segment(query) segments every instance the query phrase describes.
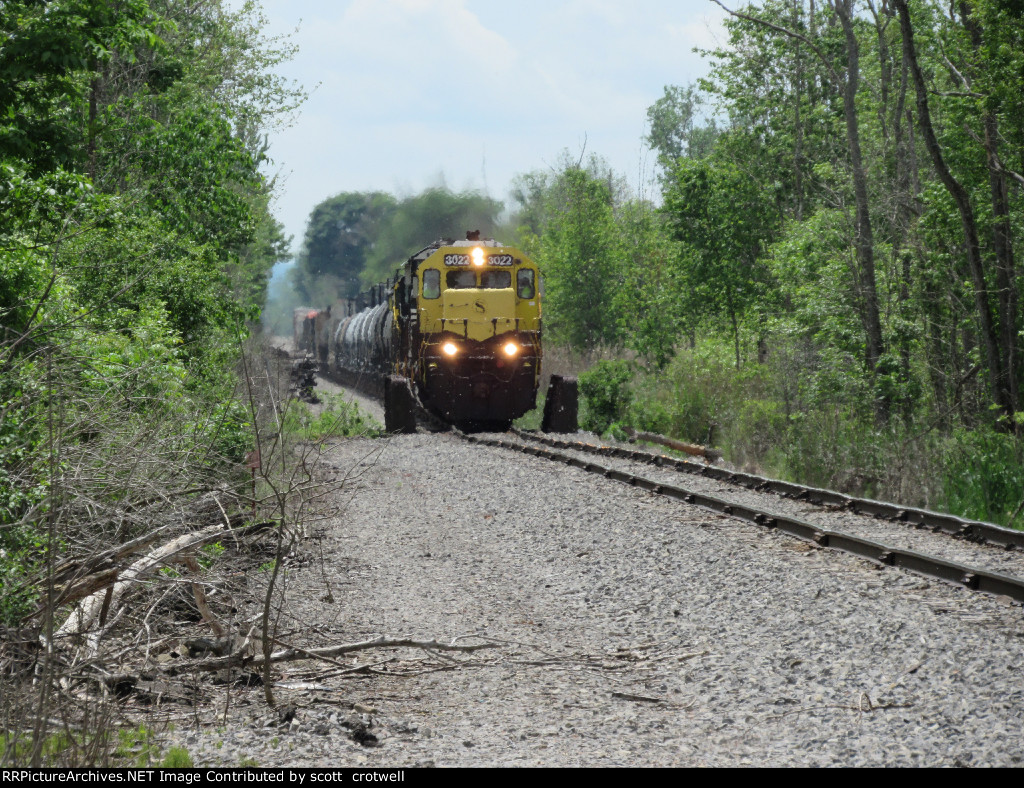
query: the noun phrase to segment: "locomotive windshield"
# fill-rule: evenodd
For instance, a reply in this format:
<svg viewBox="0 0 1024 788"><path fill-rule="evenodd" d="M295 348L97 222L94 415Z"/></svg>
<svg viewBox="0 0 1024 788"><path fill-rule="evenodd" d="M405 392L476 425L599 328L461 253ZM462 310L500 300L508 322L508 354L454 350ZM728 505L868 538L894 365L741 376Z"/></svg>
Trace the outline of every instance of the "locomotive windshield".
<svg viewBox="0 0 1024 788"><path fill-rule="evenodd" d="M512 286L511 272L503 270L482 272L478 283L476 271L463 269L450 271L446 275L446 285L448 289L467 289L472 288L495 289L506 289Z"/></svg>
<svg viewBox="0 0 1024 788"><path fill-rule="evenodd" d="M481 287L487 289L502 289L511 287L511 271L499 270L497 271L486 271L481 274Z"/></svg>
<svg viewBox="0 0 1024 788"><path fill-rule="evenodd" d="M476 287L476 275L474 271L470 270L453 270L446 273L446 286L450 289L463 289Z"/></svg>

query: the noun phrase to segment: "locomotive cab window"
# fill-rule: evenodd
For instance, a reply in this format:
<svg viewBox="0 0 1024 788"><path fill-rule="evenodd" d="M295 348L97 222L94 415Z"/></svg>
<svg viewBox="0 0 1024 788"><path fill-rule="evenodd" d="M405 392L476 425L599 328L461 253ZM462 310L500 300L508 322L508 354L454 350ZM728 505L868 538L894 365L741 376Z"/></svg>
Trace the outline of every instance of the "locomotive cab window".
<svg viewBox="0 0 1024 788"><path fill-rule="evenodd" d="M440 271L436 269L428 269L423 272L423 292L422 294L424 299L436 299L440 297Z"/></svg>
<svg viewBox="0 0 1024 788"><path fill-rule="evenodd" d="M517 294L519 298L527 299L533 298L535 294L534 277L534 271L530 269L520 269L517 273Z"/></svg>
<svg viewBox="0 0 1024 788"><path fill-rule="evenodd" d="M446 277L446 286L450 289L461 289L474 288L477 286L476 281L476 273L471 270L456 270L447 272Z"/></svg>
<svg viewBox="0 0 1024 788"><path fill-rule="evenodd" d="M498 270L496 271L486 271L481 274L481 287L487 289L503 289L511 287L511 271Z"/></svg>

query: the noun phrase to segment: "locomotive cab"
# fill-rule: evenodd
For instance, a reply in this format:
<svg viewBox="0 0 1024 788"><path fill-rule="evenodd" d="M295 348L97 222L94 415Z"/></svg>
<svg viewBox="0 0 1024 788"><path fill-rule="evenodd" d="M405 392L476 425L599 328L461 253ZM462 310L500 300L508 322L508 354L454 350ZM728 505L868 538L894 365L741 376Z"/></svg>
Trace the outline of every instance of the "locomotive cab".
<svg viewBox="0 0 1024 788"><path fill-rule="evenodd" d="M540 303L536 296L537 268L515 248L487 241L468 240L440 246L417 267L421 286L418 302L416 327L422 352L413 376L423 402L441 417L456 423L489 423L503 426L535 407L541 360L540 331Z"/></svg>

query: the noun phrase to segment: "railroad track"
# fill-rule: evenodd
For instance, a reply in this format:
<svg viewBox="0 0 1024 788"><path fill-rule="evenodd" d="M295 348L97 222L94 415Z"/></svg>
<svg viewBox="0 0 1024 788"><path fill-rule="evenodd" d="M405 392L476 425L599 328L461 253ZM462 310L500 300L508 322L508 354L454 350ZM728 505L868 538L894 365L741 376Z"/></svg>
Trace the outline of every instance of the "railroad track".
<svg viewBox="0 0 1024 788"><path fill-rule="evenodd" d="M978 521L967 520L952 515L863 498L859 498L832 491L735 471L656 453L603 445L599 446L580 441L564 441L535 433L514 429L513 434L522 439L536 442L555 448L572 450L672 469L687 474L696 475L759 492L768 492L817 506L838 508L852 513L904 523L915 528L926 529L977 544L986 544L1011 550L1024 549L1024 532Z"/></svg>
<svg viewBox="0 0 1024 788"><path fill-rule="evenodd" d="M969 543L985 545L988 550L1017 551L1024 547L1024 534L990 524L968 521L948 515L894 505L711 467L648 452L562 440L518 430L511 433L516 440L459 433L465 440L482 445L517 451L573 467L762 527L773 529L818 546L855 555L883 566L896 567L972 590L1012 599L1015 603L1024 603L1024 579L1014 575L993 571L906 547L889 544L853 533L810 522L803 518L724 498L662 479L652 479L621 467L593 462L586 455L601 455L610 460L621 460L666 468L680 473L700 475L751 490L787 496L822 508L839 509L904 524L910 529L925 529Z"/></svg>
<svg viewBox="0 0 1024 788"><path fill-rule="evenodd" d="M470 442L515 451L554 461L769 529L773 529L817 546L855 555L880 565L900 568L971 590L1012 599L1015 603L1024 604L1024 532L936 512L850 496L841 493L730 470L652 452L555 438L534 432L513 429L510 434L519 441L464 433L451 427L451 431ZM796 516L724 498L664 480L653 479L619 468L592 462L580 454L640 464L715 481L754 492L765 493L829 511L841 511L905 526L910 531L927 531L951 540L1021 555L1020 575L987 569L971 564L829 527ZM440 431L435 418L427 419L431 431Z"/></svg>

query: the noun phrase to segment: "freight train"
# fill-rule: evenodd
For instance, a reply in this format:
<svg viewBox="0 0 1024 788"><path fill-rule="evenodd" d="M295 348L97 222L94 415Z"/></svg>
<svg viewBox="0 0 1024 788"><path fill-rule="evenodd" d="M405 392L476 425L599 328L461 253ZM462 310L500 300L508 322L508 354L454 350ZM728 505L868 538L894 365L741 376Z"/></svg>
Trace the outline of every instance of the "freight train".
<svg viewBox="0 0 1024 788"><path fill-rule="evenodd" d="M409 424L408 415L394 411L421 408L445 422L472 429L507 429L511 422L535 407L542 365L542 334L541 279L536 265L517 248L481 238L471 231L464 240L440 239L414 254L398 269L395 277L326 310L295 310L296 345L330 363L332 371L344 382L384 396L387 422L392 425ZM568 415L575 430L575 396L563 407L562 423ZM409 396L387 396L386 386L402 388Z"/></svg>

